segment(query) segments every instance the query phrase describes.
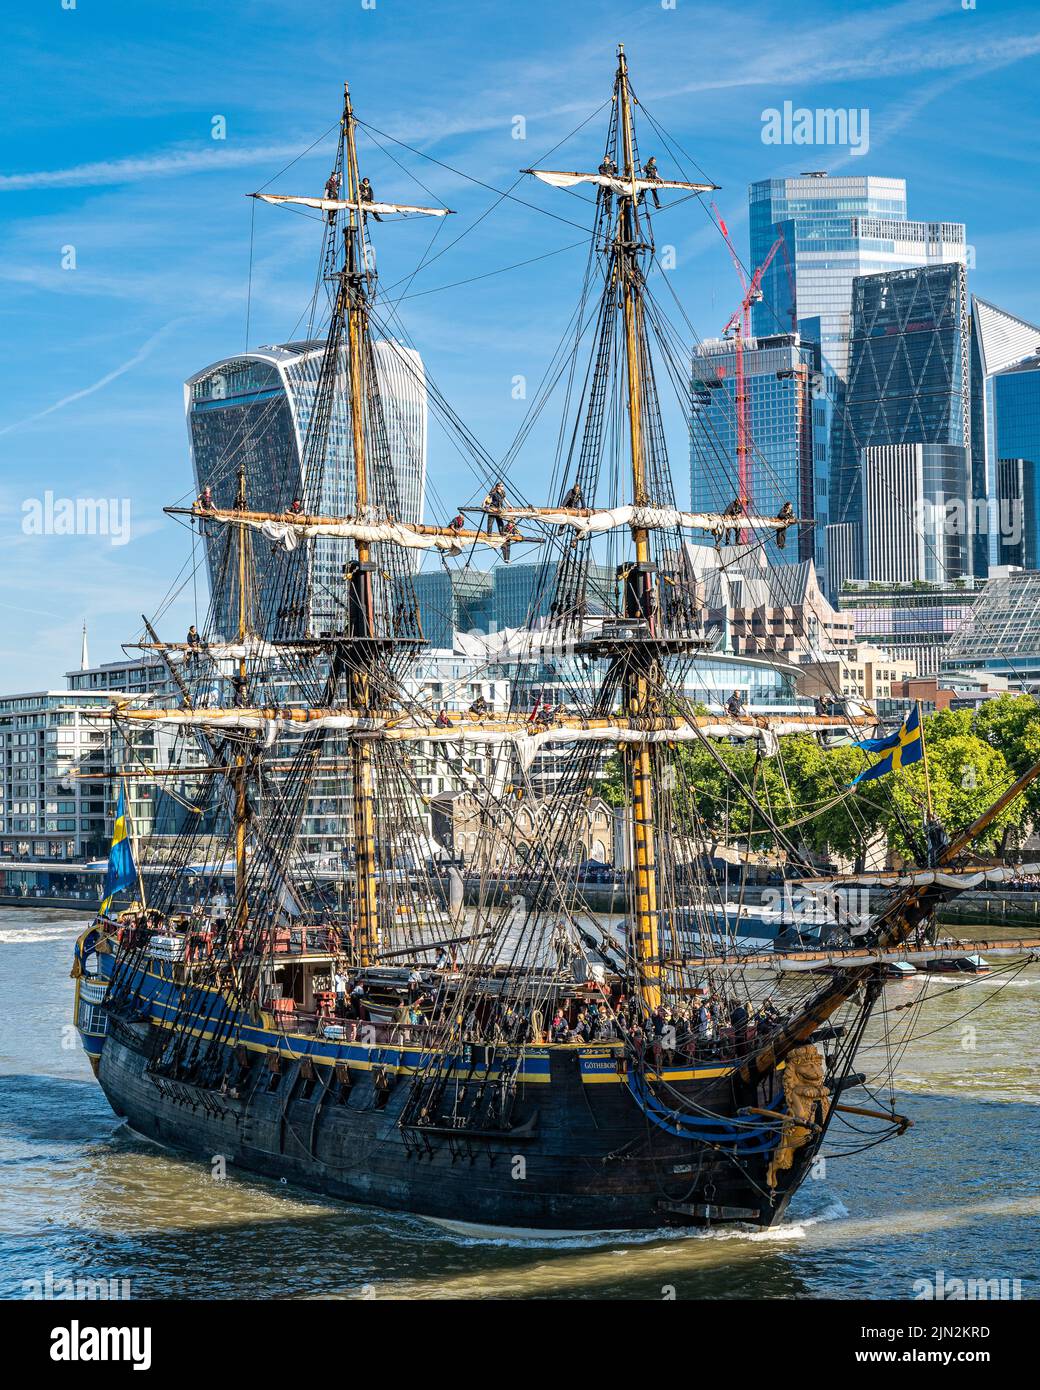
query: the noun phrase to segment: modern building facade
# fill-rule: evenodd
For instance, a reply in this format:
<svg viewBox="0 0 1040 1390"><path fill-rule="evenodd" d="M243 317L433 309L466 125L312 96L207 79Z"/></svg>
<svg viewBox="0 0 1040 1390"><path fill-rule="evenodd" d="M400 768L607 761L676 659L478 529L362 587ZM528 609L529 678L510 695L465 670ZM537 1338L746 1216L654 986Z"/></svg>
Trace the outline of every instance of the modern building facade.
<svg viewBox="0 0 1040 1390"><path fill-rule="evenodd" d="M797 334L781 334L746 342L743 354L750 446L748 469L750 511L774 516L784 502L790 500L798 516L811 523L815 515L813 379L819 360L816 346L801 342ZM709 340L696 346L692 355L691 504L694 511L723 512L736 496L737 418L734 344L728 340ZM771 561L782 563L785 558L808 559L813 555L813 527L809 525L788 535L783 552L771 538L764 547Z"/></svg>
<svg viewBox="0 0 1040 1390"><path fill-rule="evenodd" d="M824 371L844 379L848 362L853 279L860 276L950 261L966 262L965 229L963 223L908 221L905 179L817 173L757 181L749 187L750 265L760 265L779 236L784 243L762 279L763 299L753 310L752 330L759 335L800 329L806 337L805 320L818 317Z"/></svg>
<svg viewBox="0 0 1040 1390"><path fill-rule="evenodd" d="M986 673L1005 677L1011 689L1040 695L1040 572L997 568L991 575L975 607L970 621L952 637L943 655L939 674L965 672L975 674Z"/></svg>
<svg viewBox="0 0 1040 1390"><path fill-rule="evenodd" d="M963 446L917 443L871 446L862 450L862 547L864 572L881 583L950 582L969 577L972 570L967 518L970 485L969 455Z"/></svg>
<svg viewBox="0 0 1040 1390"><path fill-rule="evenodd" d="M106 818L111 741L109 721L97 714L111 708L107 696L69 691L39 691L0 698L0 858L45 861L73 860L103 854L106 848Z"/></svg>
<svg viewBox="0 0 1040 1390"><path fill-rule="evenodd" d="M491 632L493 622L493 572L467 569L451 569L439 568L420 572L414 579L414 591L419 604L423 634L431 648L452 650L455 632Z"/></svg>
<svg viewBox="0 0 1040 1390"><path fill-rule="evenodd" d="M520 564L498 565L491 572L493 585L492 602L492 631L520 627L549 614L559 563L551 561ZM590 614L604 613L613 610L617 582L614 569L605 565L590 564L588 568L587 606Z"/></svg>
<svg viewBox="0 0 1040 1390"><path fill-rule="evenodd" d="M771 654L795 662L808 653L841 651L853 647L855 636L852 619L834 611L820 588L811 559L784 565L766 564L761 556L725 547L721 555L712 547L688 545L685 552L691 578L695 610L699 612L705 633L720 633L719 650L739 656L763 656Z"/></svg>
<svg viewBox="0 0 1040 1390"><path fill-rule="evenodd" d="M982 517L975 529L974 556L976 575L985 577L990 567L1010 562L1004 547L1017 548L1018 530L1035 532L1039 524L1034 500L1032 517L1026 511L1016 514L1003 508L999 464L1002 459L1031 461L1034 468L1040 468L1040 327L973 295L972 302L972 464L974 497L981 503Z"/></svg>
<svg viewBox="0 0 1040 1390"><path fill-rule="evenodd" d="M937 674L947 644L970 620L974 606L984 586L982 581L971 578L947 583L883 583L876 581L850 581L844 585L839 596L839 611L853 621L856 639L884 648L896 658L913 662L919 675L925 677Z"/></svg>
<svg viewBox="0 0 1040 1390"><path fill-rule="evenodd" d="M852 572L842 570L835 546L829 546L828 585L836 593L845 579L877 577L864 569L863 534L864 500L873 488L879 506L887 483L883 476L867 480L868 449L909 444L939 445L960 451L960 464L950 455L935 456L925 469L934 480L963 478L946 499L960 507L965 531L970 493L971 413L970 333L966 273L963 264L950 263L853 279L850 350L844 404L835 421L831 464L829 526L852 526ZM894 454L875 454L874 461L896 467ZM898 510L903 525L902 504L892 496L892 518Z"/></svg>
<svg viewBox="0 0 1040 1390"><path fill-rule="evenodd" d="M354 507L353 450L344 349L330 411L323 459L307 441L319 408L318 386L325 341L308 340L267 347L216 363L191 377L185 387L185 405L197 488L209 485L218 506L231 507L235 500L239 467L244 467L247 503L256 510L281 512L297 497L309 510L334 515L348 514ZM387 463L370 469L373 506L406 522L422 521L426 484L427 404L424 368L420 354L393 341L375 342L372 353L383 420L367 422ZM316 635L341 626L342 569L353 550L351 541L321 537L307 546L307 572L294 580L291 603L288 596L285 559L260 542L252 550L260 598L254 624L260 635L269 636L277 622L284 632L289 622ZM235 567L227 562L225 528L215 528L207 540L207 557L215 614L225 634L236 629Z"/></svg>

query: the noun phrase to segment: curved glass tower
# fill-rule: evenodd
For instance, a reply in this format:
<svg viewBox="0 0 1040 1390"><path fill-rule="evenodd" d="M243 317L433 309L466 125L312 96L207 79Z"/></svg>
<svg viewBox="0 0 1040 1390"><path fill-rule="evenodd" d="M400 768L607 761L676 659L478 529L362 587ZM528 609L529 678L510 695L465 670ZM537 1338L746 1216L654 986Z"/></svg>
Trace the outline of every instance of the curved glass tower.
<svg viewBox="0 0 1040 1390"><path fill-rule="evenodd" d="M305 475L306 441L315 403L325 340L308 340L260 348L213 364L191 377L185 385L185 406L197 489L210 486L217 507L234 506L239 468L244 466L247 503L254 510L281 512L298 496L311 509L329 515L347 515L354 506L352 439L346 391L346 367L338 374L322 474L309 485ZM393 341L379 341L373 347L377 383L391 459L400 519L414 523L422 521L425 497L427 438L427 404L424 365L418 353ZM300 629L318 636L339 611L330 596L339 588L351 541L323 537L310 546L306 613L300 615ZM217 621L226 633L234 630L233 576L228 572L219 536L207 546L207 559ZM257 618L260 635L275 624L279 569L267 546L253 547L261 597Z"/></svg>

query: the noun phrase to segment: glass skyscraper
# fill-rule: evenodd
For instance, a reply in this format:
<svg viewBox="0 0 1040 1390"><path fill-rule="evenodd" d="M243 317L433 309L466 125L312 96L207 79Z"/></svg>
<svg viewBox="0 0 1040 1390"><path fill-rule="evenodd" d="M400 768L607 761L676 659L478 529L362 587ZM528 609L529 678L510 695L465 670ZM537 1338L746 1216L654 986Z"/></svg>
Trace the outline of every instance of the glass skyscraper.
<svg viewBox="0 0 1040 1390"><path fill-rule="evenodd" d="M806 319L818 318L824 370L843 379L847 368L853 278L857 276L941 262L966 260L965 231L963 223L907 221L906 180L866 176L813 174L755 182L749 188L750 269L762 264L778 237L784 241L762 280L763 298L753 309L752 330L758 335L792 331L796 326L807 337Z"/></svg>
<svg viewBox="0 0 1040 1390"><path fill-rule="evenodd" d="M1023 494L1018 515L1027 538L1025 551L1030 569L1040 565L1036 538L1040 524L1035 491L1030 482L1040 468L1040 328L973 295L972 302L973 489L976 497L988 501L988 526L976 536L976 573L983 576L991 565L1023 562L1020 554L1010 561L1004 547L1019 550L1014 531L1015 513L1000 505L1013 502L1012 477L1006 469L1001 479L1000 461L1023 460L1020 478Z"/></svg>
<svg viewBox="0 0 1040 1390"><path fill-rule="evenodd" d="M490 632L493 623L492 608L493 583L492 572L472 570L468 568L447 570L438 568L419 573L414 580L414 589L421 613L423 634L428 644L435 649L452 649L455 632Z"/></svg>
<svg viewBox="0 0 1040 1390"><path fill-rule="evenodd" d="M965 266L957 262L855 278L853 282L850 350L844 407L837 417L832 442L830 493L830 525L850 528L840 533L843 549L850 533L853 538L852 572L839 573L837 558L828 568L828 582L835 592L843 579L876 577L865 571L862 535L856 536L864 521L865 469L890 456L870 453L885 446L943 445L960 451L959 459L944 453L940 462L920 466L941 481L962 477L962 483L947 495L966 510L970 494L971 423L970 340ZM897 487L892 495L894 506L904 490ZM936 573L935 579L958 577L950 573Z"/></svg>
<svg viewBox="0 0 1040 1390"><path fill-rule="evenodd" d="M744 348L745 389L750 437L748 474L751 510L762 515L775 515L785 501L791 501L798 516L811 522L815 513L813 458L813 419L812 378L819 361L816 345L800 342L798 335L784 334L749 341ZM734 376L735 350L730 340L711 340L698 345L693 352L691 448L691 499L693 511L723 512L736 496L737 423ZM765 544L766 554L772 562L813 558L813 532L807 525L796 538L792 532L782 553L771 538Z"/></svg>
<svg viewBox="0 0 1040 1390"><path fill-rule="evenodd" d="M298 496L308 507L329 515L348 515L354 504L352 433L347 395L345 351L336 384L319 485L306 477L306 442L315 406L325 341L311 340L264 347L217 363L191 377L185 387L186 412L197 487L211 486L217 507L231 507L235 500L239 466L244 464L247 503L253 510L281 512ZM379 341L372 346L393 477L390 481L396 517L412 523L422 521L426 481L427 405L423 362L418 353L395 342ZM306 580L307 612L300 615L300 626L316 634L337 623L343 567L354 551L352 541L321 537L310 544ZM254 544L253 561L260 598L255 622L260 635L269 636L276 623L284 564L266 544ZM219 527L207 540L207 559L215 610L225 632L235 631L234 571L227 565Z"/></svg>

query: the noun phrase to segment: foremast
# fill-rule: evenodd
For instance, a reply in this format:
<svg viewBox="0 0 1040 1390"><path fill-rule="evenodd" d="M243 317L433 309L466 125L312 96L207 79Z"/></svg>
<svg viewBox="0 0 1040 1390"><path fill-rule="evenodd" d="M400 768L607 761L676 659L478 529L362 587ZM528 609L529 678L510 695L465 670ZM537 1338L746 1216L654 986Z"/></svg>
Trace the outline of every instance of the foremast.
<svg viewBox="0 0 1040 1390"><path fill-rule="evenodd" d="M354 463L355 506L358 517L366 515L369 503L364 414L365 390L365 347L368 331L366 224L359 208L361 193L357 157L355 124L349 88L345 81L343 117L341 121L346 200L350 204L344 228L344 266L337 294L337 313L345 313L347 328L348 370ZM350 741L352 778L355 861L356 955L360 967L369 966L378 935L374 785L371 743L356 737ZM368 643L374 634L373 564L368 541L355 539L357 561L349 574L348 628L351 636ZM372 710L373 687L367 658L353 664L349 673L350 704L367 716Z"/></svg>

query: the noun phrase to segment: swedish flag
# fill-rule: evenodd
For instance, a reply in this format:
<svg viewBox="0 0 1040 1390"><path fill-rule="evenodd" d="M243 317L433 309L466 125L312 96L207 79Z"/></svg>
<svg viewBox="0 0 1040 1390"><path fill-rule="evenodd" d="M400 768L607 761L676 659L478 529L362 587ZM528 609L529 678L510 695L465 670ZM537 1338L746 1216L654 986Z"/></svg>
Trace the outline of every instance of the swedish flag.
<svg viewBox="0 0 1040 1390"><path fill-rule="evenodd" d="M904 720L899 730L886 738L861 740L854 745L869 753L888 752L886 756L857 776L851 785L873 780L901 767L911 764L922 759L924 755L923 735L920 720L920 708L916 703Z"/></svg>
<svg viewBox="0 0 1040 1390"><path fill-rule="evenodd" d="M135 884L138 876L132 853L131 844L128 834L125 801L125 788L121 783L117 805L113 836L110 849L103 898L100 909L101 913L106 912L116 893Z"/></svg>

